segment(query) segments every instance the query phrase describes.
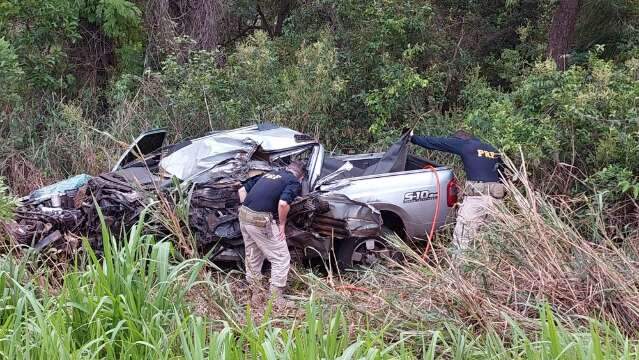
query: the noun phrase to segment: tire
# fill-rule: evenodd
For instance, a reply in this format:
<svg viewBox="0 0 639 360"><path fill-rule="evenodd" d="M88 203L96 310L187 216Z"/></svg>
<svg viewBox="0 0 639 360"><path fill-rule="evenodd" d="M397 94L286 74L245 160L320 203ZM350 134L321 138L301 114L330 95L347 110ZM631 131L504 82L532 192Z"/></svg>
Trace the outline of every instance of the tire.
<svg viewBox="0 0 639 360"><path fill-rule="evenodd" d="M337 266L342 270L370 267L382 261L386 257L391 256L391 253L383 239L379 238L365 238L361 239L353 238L350 238L342 240L336 252L336 256Z"/></svg>

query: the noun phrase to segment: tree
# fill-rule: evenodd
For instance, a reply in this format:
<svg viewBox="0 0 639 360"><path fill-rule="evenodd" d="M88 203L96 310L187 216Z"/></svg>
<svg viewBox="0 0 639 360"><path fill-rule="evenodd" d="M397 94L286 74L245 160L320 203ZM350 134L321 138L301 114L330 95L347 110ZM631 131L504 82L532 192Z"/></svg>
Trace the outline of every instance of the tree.
<svg viewBox="0 0 639 360"><path fill-rule="evenodd" d="M238 31L238 38L250 33L255 30L260 29L266 32L272 39L282 35L284 23L288 18L297 5L296 0L235 0L234 12L240 25Z"/></svg>
<svg viewBox="0 0 639 360"><path fill-rule="evenodd" d="M553 58L559 69L566 70L566 57L574 39L575 30L581 2L580 0L560 0L559 4L554 13L549 33L547 53L549 57Z"/></svg>

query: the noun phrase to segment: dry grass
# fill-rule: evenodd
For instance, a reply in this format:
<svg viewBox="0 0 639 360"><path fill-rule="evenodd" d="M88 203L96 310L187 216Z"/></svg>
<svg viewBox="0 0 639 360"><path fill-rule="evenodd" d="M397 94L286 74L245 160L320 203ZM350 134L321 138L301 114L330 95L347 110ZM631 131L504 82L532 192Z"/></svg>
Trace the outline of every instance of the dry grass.
<svg viewBox="0 0 639 360"><path fill-rule="evenodd" d="M613 323L631 335L639 330L639 237L620 238L609 235L608 221L596 206L585 206L585 199L550 197L538 191L530 182L524 168L513 169L518 181L507 184L510 195L505 206L496 209L481 241L464 258L452 259L444 246L436 247L437 260L428 262L396 238L389 240L407 253L408 261L347 274L330 273L328 277L320 277L305 270L292 276L296 284L293 296L301 303L312 297L320 298L325 305L344 307L351 324L375 323L393 328L387 335L398 336L404 331L425 330L439 322L455 322L461 326L508 331L511 319L530 330L538 329L540 305L548 303L566 326L577 328L588 317L596 317ZM243 306L246 295L235 277L229 278L222 272L209 282L216 287L192 294L198 313L241 321L244 317ZM12 152L0 164L15 193L24 194L46 183L48 179L20 153ZM177 239L177 249L188 258L197 255L189 233L183 231L183 220L170 205L180 200L160 197L158 204L161 217ZM577 216L585 210L589 216Z"/></svg>
<svg viewBox="0 0 639 360"><path fill-rule="evenodd" d="M48 179L33 162L28 159L21 153L17 151L9 151L0 162L0 175L5 177L8 185L14 194L21 195L25 195L36 189L42 187L48 183Z"/></svg>
<svg viewBox="0 0 639 360"><path fill-rule="evenodd" d="M484 239L473 253L468 255L464 269L457 268L452 271L436 271L437 275L432 279L442 281L449 290L434 298L435 302L445 302L467 319L483 325L505 323L508 316L524 323L531 317L536 317L539 304L548 301L567 323L576 322L583 316L595 316L614 323L628 332L635 332L639 327L639 284L636 280L639 270L638 260L607 236L605 229L597 226L604 221L595 216L593 239L586 238L576 230L576 224L570 220L574 212L567 204L560 207L552 206L549 198L535 191L522 167L516 174L520 181L517 185L511 181L507 184L511 200L509 205L493 210L493 219Z"/></svg>
<svg viewBox="0 0 639 360"><path fill-rule="evenodd" d="M570 220L575 214L569 202L557 208L551 198L535 191L524 170L517 170L518 183L511 182L507 184L510 196L506 205L493 210L491 223L485 230L483 239L462 258L451 258L443 248L438 248L439 262L427 262L396 238L388 239L408 254L409 259L406 263L371 269L343 282L336 283L312 276L305 277L310 288L332 304L346 304L355 318L364 314L381 323L390 324L400 333L405 329L427 329L438 321L451 321L480 330L495 330L507 333L513 320L527 330L539 330L539 310L543 304L550 304L558 319L567 327L575 329L586 324L586 318L593 317L612 323L628 334L636 335L639 324L639 265L636 255L637 238L628 239L622 244L607 237L601 218L593 223L593 239L586 238L576 230L576 224Z"/></svg>

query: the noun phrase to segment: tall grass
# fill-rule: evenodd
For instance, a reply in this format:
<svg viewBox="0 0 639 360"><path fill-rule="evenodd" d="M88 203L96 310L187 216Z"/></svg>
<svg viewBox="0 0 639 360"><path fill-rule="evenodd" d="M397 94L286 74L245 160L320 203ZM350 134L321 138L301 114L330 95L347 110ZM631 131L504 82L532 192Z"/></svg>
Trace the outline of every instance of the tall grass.
<svg viewBox="0 0 639 360"><path fill-rule="evenodd" d="M60 289L39 288L33 274L28 272L26 264L3 258L0 265L0 356L12 359L91 359L96 358L123 359L412 359L639 359L639 345L625 336L618 329L592 321L589 328L581 332L569 331L558 325L549 306L542 308L538 319L540 331L529 335L513 321L509 326L511 335L507 340L494 330L478 336L469 330L449 323L419 331L403 331L400 338L391 341L385 327L370 327L366 322L354 323L341 310L327 311L316 298L306 303L304 317L296 320L268 319L257 325L250 320L238 327L222 319L214 319L194 315L185 295L195 283L203 263L199 261L188 261L171 265L169 244L141 235L137 226L122 247L110 240L103 259L99 260L89 251L87 269L68 272Z"/></svg>
<svg viewBox="0 0 639 360"><path fill-rule="evenodd" d="M384 328L388 339L395 341L405 338L406 334L432 334L431 340L437 347L437 354L448 354L455 358L555 358L570 359L593 358L636 358L639 323L639 265L632 239L614 239L607 235L601 213L591 211L587 222L577 221L574 204L564 203L558 206L558 200L538 192L530 184L523 167L515 170L518 181L507 184L511 196L503 206L493 209L489 223L473 249L460 256L452 257L445 243L439 243L433 257L428 260L422 259L421 252L407 246L397 236L387 239L406 254L408 261L358 271L356 276L343 276L342 282L333 283L308 273L304 278L307 285L327 303L340 304L348 313L348 318L365 319L372 328Z"/></svg>
<svg viewBox="0 0 639 360"><path fill-rule="evenodd" d="M204 261L195 259L174 263L170 242L160 242L142 233L144 224L140 221L130 232L127 239L117 241L104 231L104 255L100 259L88 247L84 259L78 258L74 269L63 276L61 288L49 287L43 279L50 275L43 269L35 273L31 271L27 258L20 262L5 256L0 262L0 356L13 359L85 359L102 358L167 359L171 358L198 359L454 359L483 358L598 359L639 358L638 345L615 327L592 321L585 331L569 331L558 324L549 306L541 308L538 320L539 332L525 332L515 321L508 322L509 336L493 330L477 335L470 329L454 322L407 322L397 327L393 321L377 324L373 314L363 310L363 318L349 317L350 310L323 306L326 299L313 296L305 304L302 318L267 318L261 323L255 324L248 315L242 326L231 317L240 315L244 308L228 309L227 318L214 318L195 315L188 295L203 278ZM196 287L201 291L226 286L206 279L206 287Z"/></svg>
<svg viewBox="0 0 639 360"><path fill-rule="evenodd" d="M513 202L498 211L479 248L454 264L440 248L438 262L424 262L419 254L406 247L408 262L375 267L354 276L345 275L342 282L306 274L297 297L301 312L291 317L269 314L257 323L230 284L233 275L212 276L206 261L198 259L182 260L172 241L159 241L144 232L144 215L123 239L116 239L103 227L103 254L98 256L85 241L85 250L59 279L51 279L60 273L33 266L38 260L28 256L0 258L0 356L12 359L122 359L554 359L639 359L639 346L633 328L637 297L635 260L611 243L587 241L565 221L565 214L553 212L545 197L534 192L524 181L523 186L510 185ZM199 311L204 306L217 311ZM195 298L206 300L195 304Z"/></svg>
<svg viewBox="0 0 639 360"><path fill-rule="evenodd" d="M508 333L509 321L514 320L528 331L539 331L538 312L541 305L548 303L564 325L575 331L588 324L587 318L594 317L611 323L633 337L639 333L639 262L636 256L636 239L612 239L606 233L601 213L591 212L589 224L580 224L575 218L575 209L568 203L557 205L557 200L535 191L523 170L514 169L519 180L507 184L510 196L507 202L492 211L489 222L473 248L462 256L451 257L445 243L440 245L430 261L423 260L420 253L408 247L399 238L393 237L388 239L408 256L406 263L372 269L355 279L353 285L361 290L347 294L325 287L321 289L336 302L349 301L375 314L383 323L391 320L397 324L393 327L413 327L418 324L451 319L459 324L484 331L495 330ZM584 232L582 228L589 228L591 232Z"/></svg>
<svg viewBox="0 0 639 360"><path fill-rule="evenodd" d="M302 359L315 358L361 358L369 354L378 354L374 358L389 358L392 349L376 350L385 347L380 337L351 341L346 321L338 310L332 315L325 315L317 303L308 303L304 320L279 326L267 319L262 324L254 324L250 317L241 327L224 319L207 318L195 315L187 295L200 281L205 261L195 259L174 263L171 242L156 242L152 236L142 234L143 225L142 220L131 229L128 239L117 241L105 230L103 234L104 254L100 259L85 242L85 259L78 258L74 270L65 274L60 288L44 287L47 271L29 272L28 259L17 263L14 258L4 257L0 263L0 354L6 358L42 359L101 358L165 359L172 358L202 359L285 358ZM219 287L225 284L208 283L212 287Z"/></svg>

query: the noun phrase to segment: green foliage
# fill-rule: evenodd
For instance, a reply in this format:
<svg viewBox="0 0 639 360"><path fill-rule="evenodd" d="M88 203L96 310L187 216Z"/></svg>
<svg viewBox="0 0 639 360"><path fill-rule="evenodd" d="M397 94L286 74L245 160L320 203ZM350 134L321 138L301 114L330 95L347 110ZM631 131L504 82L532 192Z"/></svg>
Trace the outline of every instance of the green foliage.
<svg viewBox="0 0 639 360"><path fill-rule="evenodd" d="M13 46L2 37L0 37L0 83L3 84L0 88L0 107L4 104L14 104L19 102L20 98L19 94L22 83L23 72L18 61L18 57Z"/></svg>
<svg viewBox="0 0 639 360"><path fill-rule="evenodd" d="M1 333L0 352L9 358L58 358L81 357L93 354L109 358L128 356L135 358L157 358L175 342L175 325L184 317L188 316L188 310L185 305L185 294L192 285L203 262L191 260L175 266L169 263L171 248L169 242L155 243L151 237L141 235L141 224L131 230L130 239L120 246L107 235L104 240L104 258L100 260L89 250L89 265L85 272L78 269L65 275L63 286L56 295L48 294L45 289L38 289L36 283L3 271L1 278L3 312L0 318L4 329ZM5 267L13 261L3 261Z"/></svg>
<svg viewBox="0 0 639 360"><path fill-rule="evenodd" d="M143 55L143 40L142 13L135 3L125 0L79 0L80 8L80 13L90 22L99 25L106 36L116 42L117 46L116 51L120 73L126 74L133 73L141 74Z"/></svg>
<svg viewBox="0 0 639 360"><path fill-rule="evenodd" d="M331 124L330 111L338 102L345 83L336 75L336 51L329 35L324 33L316 42L303 46L289 57L280 54L275 43L263 32L257 32L238 46L235 53L228 57L228 62L223 68L217 67L218 54L204 51L192 53L187 63L181 63L177 56L169 56L163 64L162 71L155 75L163 87L164 95L172 106L172 113L177 117L188 135L201 131L201 122L208 123L208 129L236 127L257 121L272 121L311 132L318 128L326 128Z"/></svg>
<svg viewBox="0 0 639 360"><path fill-rule="evenodd" d="M624 52L624 51L637 46L637 39L639 35L639 31L637 28L638 23L639 8L635 0L584 0L582 4L577 26L576 47L579 52L587 54L594 44L603 46L604 50L604 55L609 58L613 58Z"/></svg>
<svg viewBox="0 0 639 360"><path fill-rule="evenodd" d="M76 85L75 69L86 64L77 64L72 62L72 57L78 55L79 51L72 50L83 46L82 41L96 42L95 38L83 39L87 31L86 22L98 25L107 38L118 43L116 51L120 57L120 69L133 70L142 62L142 13L133 2L122 0L84 0L78 1L56 0L2 0L0 4L0 32L14 50L30 90L68 90ZM135 61L132 60L131 52L135 52Z"/></svg>
<svg viewBox="0 0 639 360"><path fill-rule="evenodd" d="M543 172L560 162L578 167L583 176L604 191L627 198L632 195L639 166L636 99L639 74L636 6L629 0L586 0L580 13L575 50L570 62L578 65L561 74L545 58L548 28L557 1L370 0L254 1L233 0L218 8L199 6L213 2L147 2L126 0L0 0L0 80L4 85L0 90L0 135L9 139L4 146L22 152L54 179L77 171L97 173L121 150L104 132L126 143L140 131L157 126L168 126L175 138L199 135L209 130L235 127L258 121L271 121L313 134L336 151L382 150L406 125L437 136L459 127L468 127L512 156L521 148L532 167L541 166ZM189 37L167 38L184 33L176 12L189 19L215 20L222 44L215 50L195 51L203 47ZM273 34L276 17L286 16L281 34ZM151 61L144 60L149 48L154 55ZM76 160L76 152L89 161ZM271 34L259 30L269 27Z"/></svg>
<svg viewBox="0 0 639 360"><path fill-rule="evenodd" d="M598 191L605 195L605 200L612 203L622 200L625 194L635 199L639 199L639 176L633 173L632 171L617 164L612 164L604 167L590 177L588 182Z"/></svg>
<svg viewBox="0 0 639 360"><path fill-rule="evenodd" d="M609 164L628 169L639 169L639 159L636 155L639 145L639 127L636 120L639 115L635 102L639 94L639 85L634 74L634 60L624 65L602 60L593 55L585 67L575 66L564 72L557 72L551 62L537 63L528 74L522 75L513 82L515 86L512 92L503 92L493 89L481 79L473 80L464 90L467 112L464 123L511 155L517 156L520 146L526 159L536 164L559 162L575 165L592 175Z"/></svg>
<svg viewBox="0 0 639 360"><path fill-rule="evenodd" d="M95 17L102 25L102 27L108 36L123 42L129 42L133 39L138 38L141 24L141 12L135 4L129 1L123 0L101 0L96 4L95 11Z"/></svg>
<svg viewBox="0 0 639 360"><path fill-rule="evenodd" d="M284 35L276 44L286 52L301 46L309 39L315 39L329 31L337 46L335 70L344 81L343 97L332 108L328 116L338 121L342 129L341 134L353 139L345 146L350 148L369 147L371 141L385 140L388 128L400 127L414 115L438 107L443 96L444 78L441 69L430 64L444 53L441 47L442 40L433 21L435 11L431 3L423 1L385 0L368 2L321 0L297 7L286 24Z"/></svg>
<svg viewBox="0 0 639 360"><path fill-rule="evenodd" d="M17 200L9 193L9 189L7 187L4 183L4 179L0 176L0 221L5 220L11 219L13 216L13 211L17 204Z"/></svg>
<svg viewBox="0 0 639 360"><path fill-rule="evenodd" d="M376 117L371 125L369 130L375 135L379 135L384 129L388 125L388 121L400 113L410 109L403 108L410 103L406 100L416 95L419 89L424 89L429 85L429 81L412 68L399 64L389 64L381 69L383 73L382 77L385 83L384 87L372 90L366 95L365 103L368 108Z"/></svg>
<svg viewBox="0 0 639 360"><path fill-rule="evenodd" d="M63 0L2 0L0 4L0 31L15 50L29 86L46 89L58 89L65 88L74 80L67 76L68 65L67 60L66 44L80 39L78 30L79 22L78 10L75 2Z"/></svg>

